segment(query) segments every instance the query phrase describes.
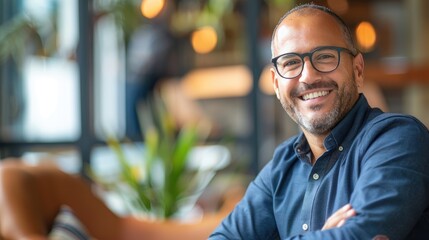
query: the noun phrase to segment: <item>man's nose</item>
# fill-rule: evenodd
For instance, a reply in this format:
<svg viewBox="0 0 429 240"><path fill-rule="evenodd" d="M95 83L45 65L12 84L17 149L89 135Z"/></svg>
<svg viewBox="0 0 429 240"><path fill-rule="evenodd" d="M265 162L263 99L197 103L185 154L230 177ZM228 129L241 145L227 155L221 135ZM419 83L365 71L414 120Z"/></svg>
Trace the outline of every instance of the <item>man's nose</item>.
<svg viewBox="0 0 429 240"><path fill-rule="evenodd" d="M320 72L315 69L311 63L310 59L307 57L306 57L303 62L303 68L300 78L299 76L299 81L302 82L309 84L313 84L312 83L317 81L320 75Z"/></svg>

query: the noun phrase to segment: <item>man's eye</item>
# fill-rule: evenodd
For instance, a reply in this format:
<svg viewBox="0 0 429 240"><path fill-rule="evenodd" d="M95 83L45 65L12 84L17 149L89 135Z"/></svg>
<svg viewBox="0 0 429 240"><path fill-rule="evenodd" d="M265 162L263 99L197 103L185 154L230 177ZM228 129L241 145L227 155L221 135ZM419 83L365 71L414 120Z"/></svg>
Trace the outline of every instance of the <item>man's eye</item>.
<svg viewBox="0 0 429 240"><path fill-rule="evenodd" d="M281 65L286 68L292 68L300 65L301 61L298 59L292 59L284 61L283 61Z"/></svg>
<svg viewBox="0 0 429 240"><path fill-rule="evenodd" d="M335 55L331 54L319 54L318 56L317 54L316 60L318 61L331 60L336 58Z"/></svg>

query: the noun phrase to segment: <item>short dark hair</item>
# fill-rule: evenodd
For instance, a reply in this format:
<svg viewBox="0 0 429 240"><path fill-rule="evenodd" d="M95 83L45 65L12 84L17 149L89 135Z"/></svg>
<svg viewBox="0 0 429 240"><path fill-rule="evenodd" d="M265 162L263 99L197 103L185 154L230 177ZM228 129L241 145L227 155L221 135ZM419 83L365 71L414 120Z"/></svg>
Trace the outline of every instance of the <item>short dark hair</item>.
<svg viewBox="0 0 429 240"><path fill-rule="evenodd" d="M305 9L315 9L327 13L333 17L339 25L343 33L344 38L346 42L346 43L354 55L358 53L358 51L353 40L352 35L350 29L344 21L343 19L330 9L324 6L319 5L312 3L308 3L306 4L298 5L287 12L281 17L274 29L272 37L272 42L274 41L274 37L279 26L286 17L295 12L298 12L305 11Z"/></svg>

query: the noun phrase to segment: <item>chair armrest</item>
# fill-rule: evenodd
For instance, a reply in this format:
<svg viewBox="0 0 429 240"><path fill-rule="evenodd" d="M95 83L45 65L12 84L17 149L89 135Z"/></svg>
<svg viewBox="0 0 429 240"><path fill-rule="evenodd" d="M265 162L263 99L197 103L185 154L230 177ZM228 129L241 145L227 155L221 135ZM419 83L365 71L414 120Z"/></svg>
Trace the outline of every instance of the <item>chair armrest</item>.
<svg viewBox="0 0 429 240"><path fill-rule="evenodd" d="M119 227L119 217L112 213L104 204L100 199L93 194L89 185L80 177L65 173L53 166L29 166L15 159L3 160L0 164L0 232L2 236L8 239L25 239L41 237L42 239L47 236L55 218L58 213L61 206L66 205L70 206L73 210L75 214L86 227L93 236L99 239L118 239Z"/></svg>
<svg viewBox="0 0 429 240"><path fill-rule="evenodd" d="M234 206L241 197L243 192L236 193L227 197L220 211L204 215L203 220L192 223L183 223L171 220L161 221L143 220L130 217L120 217L114 214L92 191L90 185L80 177L65 173L53 166L29 166L18 160L8 159L0 162L0 236L6 239L30 239L34 240L45 239L49 233L55 218L63 205L68 205L75 215L86 228L91 236L97 239L110 240L122 239L126 240L161 239L206 239L209 235Z"/></svg>

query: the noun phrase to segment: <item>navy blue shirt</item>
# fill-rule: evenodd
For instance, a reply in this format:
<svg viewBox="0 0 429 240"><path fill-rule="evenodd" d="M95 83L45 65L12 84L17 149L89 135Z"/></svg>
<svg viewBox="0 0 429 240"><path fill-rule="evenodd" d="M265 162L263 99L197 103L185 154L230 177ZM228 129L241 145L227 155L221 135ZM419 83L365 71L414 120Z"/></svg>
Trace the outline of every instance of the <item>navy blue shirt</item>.
<svg viewBox="0 0 429 240"><path fill-rule="evenodd" d="M310 160L310 148L303 134L293 137L278 146L271 161L264 167L248 188L244 197L231 213L211 235L210 239L351 239L365 240L373 238L378 235L384 235L391 239L429 239L429 131L422 123L410 116L382 112L369 106L364 96L360 95L359 100L343 120L342 119L326 138L324 144L326 151L312 167ZM358 214L347 220L343 227L320 231L328 217L347 203L351 204Z"/></svg>

